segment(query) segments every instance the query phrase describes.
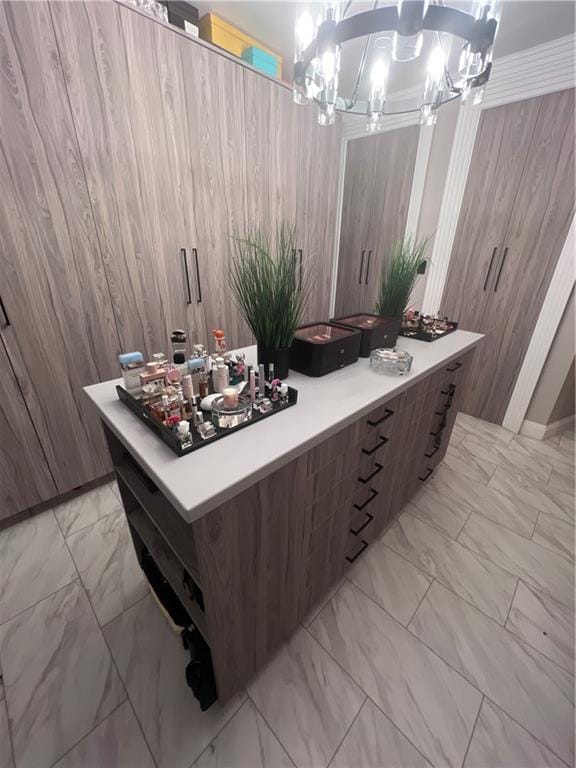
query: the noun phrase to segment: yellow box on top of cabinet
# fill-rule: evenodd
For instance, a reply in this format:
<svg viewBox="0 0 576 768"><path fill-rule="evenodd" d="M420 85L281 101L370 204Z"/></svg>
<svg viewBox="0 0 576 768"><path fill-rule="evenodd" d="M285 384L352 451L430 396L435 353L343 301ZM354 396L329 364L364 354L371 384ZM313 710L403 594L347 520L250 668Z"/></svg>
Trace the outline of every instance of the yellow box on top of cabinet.
<svg viewBox="0 0 576 768"><path fill-rule="evenodd" d="M250 46L256 46L274 57L277 62L276 77L281 78L283 58L273 51L213 13L207 13L199 21L199 37L241 58L243 53Z"/></svg>

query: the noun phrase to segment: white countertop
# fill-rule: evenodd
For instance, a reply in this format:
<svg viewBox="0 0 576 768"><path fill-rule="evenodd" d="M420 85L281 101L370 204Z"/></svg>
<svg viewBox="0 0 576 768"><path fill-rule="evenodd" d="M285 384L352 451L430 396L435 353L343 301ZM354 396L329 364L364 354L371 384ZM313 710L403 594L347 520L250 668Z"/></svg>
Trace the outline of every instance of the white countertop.
<svg viewBox="0 0 576 768"><path fill-rule="evenodd" d="M192 522L380 405L442 365L477 344L483 338L481 334L457 331L442 339L428 343L400 337L397 345L412 354L414 359L411 373L400 377L378 375L370 370L367 358L321 378L313 378L291 371L287 383L298 390L298 402L296 406L183 457L178 457L118 399L115 387L123 382L119 379L86 387L85 391L97 408L101 417L187 521ZM244 348L248 363L256 364L256 346Z"/></svg>

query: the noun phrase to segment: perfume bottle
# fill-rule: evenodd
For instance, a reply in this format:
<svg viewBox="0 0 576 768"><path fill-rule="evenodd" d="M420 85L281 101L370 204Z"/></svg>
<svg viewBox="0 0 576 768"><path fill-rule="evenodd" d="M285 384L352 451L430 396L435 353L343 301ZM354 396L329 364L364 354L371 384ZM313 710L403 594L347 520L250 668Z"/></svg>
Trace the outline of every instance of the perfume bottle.
<svg viewBox="0 0 576 768"><path fill-rule="evenodd" d="M173 330L170 337L172 356L172 362L177 365L183 365L186 361L186 341L187 339L186 332L182 330Z"/></svg>
<svg viewBox="0 0 576 768"><path fill-rule="evenodd" d="M227 364L221 363L217 365L215 373L215 390L223 395L224 389L228 388L229 380L229 370Z"/></svg>
<svg viewBox="0 0 576 768"><path fill-rule="evenodd" d="M192 378L192 384L195 392L199 392L200 377L202 372L205 371L205 362L204 358L200 357L196 357L189 359L187 363L188 371Z"/></svg>
<svg viewBox="0 0 576 768"><path fill-rule="evenodd" d="M140 394L141 390L140 374L145 373L146 369L144 361L144 355L140 352L131 352L118 355L118 359L121 369L125 388L130 394L135 395Z"/></svg>
<svg viewBox="0 0 576 768"><path fill-rule="evenodd" d="M181 420L177 425L176 434L178 440L182 448L190 447L193 443L192 436L190 432L190 426L189 422L185 420Z"/></svg>
<svg viewBox="0 0 576 768"><path fill-rule="evenodd" d="M204 369L199 375L199 394L201 398L206 397L209 393L209 384L208 375Z"/></svg>
<svg viewBox="0 0 576 768"><path fill-rule="evenodd" d="M226 341L224 332L220 329L215 329L212 331L213 335L215 344L215 351L217 355L221 355L226 352Z"/></svg>

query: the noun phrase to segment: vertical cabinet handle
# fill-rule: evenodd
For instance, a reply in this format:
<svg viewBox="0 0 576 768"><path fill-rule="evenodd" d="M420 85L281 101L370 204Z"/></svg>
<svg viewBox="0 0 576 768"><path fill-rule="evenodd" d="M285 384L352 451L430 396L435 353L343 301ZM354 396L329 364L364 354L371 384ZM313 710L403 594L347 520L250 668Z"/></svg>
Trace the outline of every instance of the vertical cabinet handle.
<svg viewBox="0 0 576 768"><path fill-rule="evenodd" d="M487 286L492 268L496 254L497 251L497 247L494 247L490 261L488 269L483 286L483 291L486 291Z"/></svg>
<svg viewBox="0 0 576 768"><path fill-rule="evenodd" d="M369 250L368 255L367 263L367 267L365 281L365 285L368 285L371 261L372 250Z"/></svg>
<svg viewBox="0 0 576 768"><path fill-rule="evenodd" d="M365 250L364 248L361 253L360 272L359 270L358 284L362 284L362 278L364 262Z"/></svg>
<svg viewBox="0 0 576 768"><path fill-rule="evenodd" d="M186 302L188 305L192 304L192 299L189 273L187 255L185 247L179 250L183 260L185 275L186 282L187 298Z"/></svg>
<svg viewBox="0 0 576 768"><path fill-rule="evenodd" d="M1 296L0 297L0 309L4 318L3 327L10 327L11 323Z"/></svg>
<svg viewBox="0 0 576 768"><path fill-rule="evenodd" d="M298 249L299 259L299 290L303 289L302 288L303 263L303 253L302 249Z"/></svg>
<svg viewBox="0 0 576 768"><path fill-rule="evenodd" d="M197 302L198 304L202 302L202 294L200 276L199 264L198 257L198 253L196 248L192 249L195 261L195 267L197 280L198 296Z"/></svg>
<svg viewBox="0 0 576 768"><path fill-rule="evenodd" d="M494 292L496 292L497 291L502 272L507 255L509 249L506 247L504 251L504 252L498 273L495 284L494 288Z"/></svg>

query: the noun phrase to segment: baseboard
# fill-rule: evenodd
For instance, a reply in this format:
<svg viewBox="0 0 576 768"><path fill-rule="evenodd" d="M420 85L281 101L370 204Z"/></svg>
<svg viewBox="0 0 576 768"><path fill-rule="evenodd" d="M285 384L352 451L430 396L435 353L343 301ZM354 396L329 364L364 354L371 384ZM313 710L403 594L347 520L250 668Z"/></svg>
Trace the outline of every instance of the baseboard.
<svg viewBox="0 0 576 768"><path fill-rule="evenodd" d="M561 432L574 426L575 420L575 416L571 415L555 422L545 425L540 424L532 421L524 420L520 430L520 434L530 437L534 439L543 440Z"/></svg>

